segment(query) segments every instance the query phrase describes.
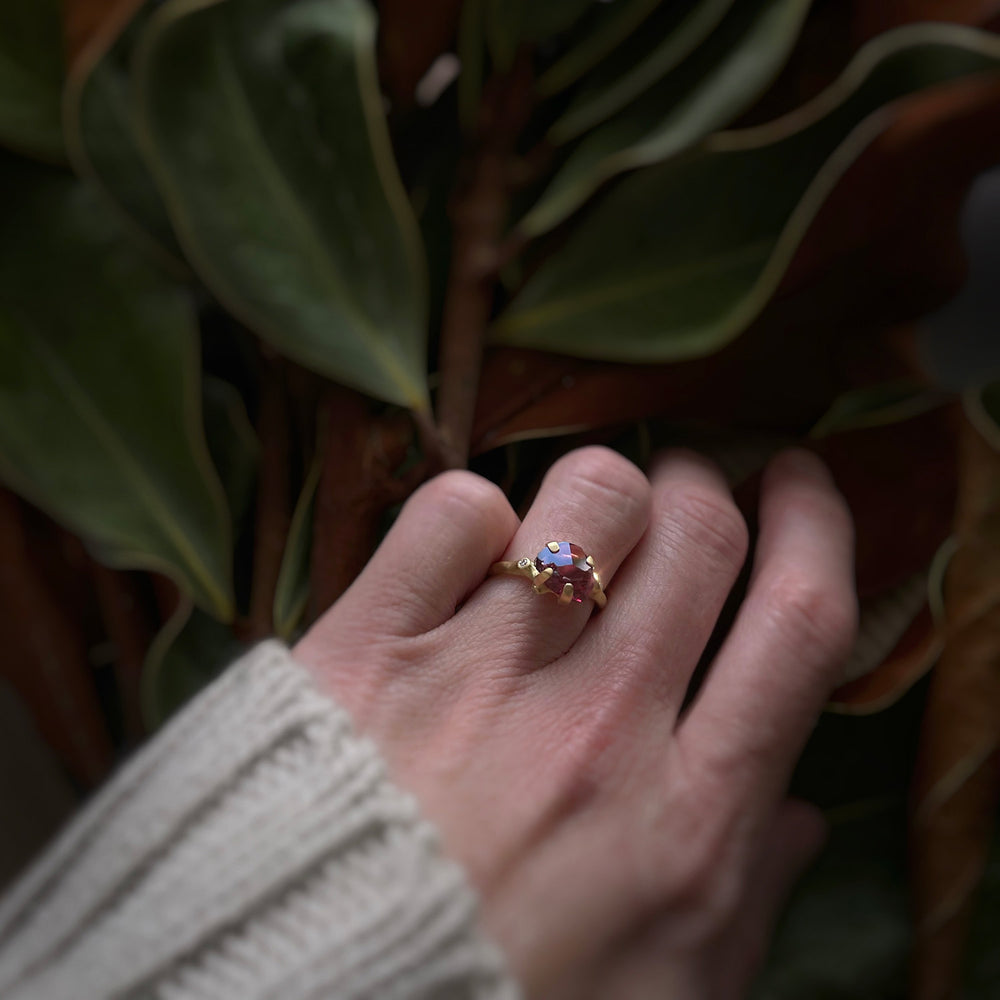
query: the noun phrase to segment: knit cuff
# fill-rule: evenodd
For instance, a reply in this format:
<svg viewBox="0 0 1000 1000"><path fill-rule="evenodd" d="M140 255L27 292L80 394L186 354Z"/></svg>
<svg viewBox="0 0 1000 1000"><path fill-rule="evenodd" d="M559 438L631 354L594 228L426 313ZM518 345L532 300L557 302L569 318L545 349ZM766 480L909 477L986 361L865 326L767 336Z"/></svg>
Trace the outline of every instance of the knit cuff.
<svg viewBox="0 0 1000 1000"><path fill-rule="evenodd" d="M475 930L476 900L460 869L442 855L435 832L420 816L413 800L393 786L372 743L353 734L348 715L313 685L311 678L277 641L257 646L177 716L99 795L0 904L0 998L160 997L193 1000L213 998L437 998L505 1000L519 995L498 951Z"/></svg>

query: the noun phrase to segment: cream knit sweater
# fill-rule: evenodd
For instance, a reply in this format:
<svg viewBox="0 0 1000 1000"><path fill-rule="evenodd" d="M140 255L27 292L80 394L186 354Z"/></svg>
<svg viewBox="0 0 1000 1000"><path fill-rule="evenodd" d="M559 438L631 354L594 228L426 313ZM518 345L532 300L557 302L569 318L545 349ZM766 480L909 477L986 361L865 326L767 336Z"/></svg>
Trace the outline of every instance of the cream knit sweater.
<svg viewBox="0 0 1000 1000"><path fill-rule="evenodd" d="M388 782L383 763L371 743L353 734L348 716L314 685L281 644L269 641L255 648L185 709L105 787L0 903L0 996L5 1000L148 1000L319 1000L433 998L452 1000L512 1000L520 995L498 952L475 928L476 902L461 870L441 854L435 831L420 816L413 800Z"/></svg>

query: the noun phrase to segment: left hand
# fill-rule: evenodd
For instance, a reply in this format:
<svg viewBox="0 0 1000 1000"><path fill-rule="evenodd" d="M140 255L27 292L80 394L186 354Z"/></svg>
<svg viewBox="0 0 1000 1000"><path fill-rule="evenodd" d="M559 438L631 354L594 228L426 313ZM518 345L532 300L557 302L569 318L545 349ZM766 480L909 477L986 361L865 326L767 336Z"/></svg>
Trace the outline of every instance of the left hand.
<svg viewBox="0 0 1000 1000"><path fill-rule="evenodd" d="M694 1000L738 997L747 986L788 887L822 840L824 825L813 808L784 799L789 774L852 644L856 617L851 518L825 467L806 451L789 451L773 461L764 476L752 579L743 605L694 702L681 712L687 686L748 551L747 528L718 469L687 451L669 453L646 476L614 452L592 447L568 454L551 469L522 525L497 487L467 472L446 472L416 492L362 575L296 647L295 654L380 746L398 783L412 791L482 895L485 919L531 997L603 1000L671 996ZM491 562L534 554L550 539L575 541L596 558L608 591L608 608L592 614L591 602L564 607L517 577L486 577Z"/></svg>

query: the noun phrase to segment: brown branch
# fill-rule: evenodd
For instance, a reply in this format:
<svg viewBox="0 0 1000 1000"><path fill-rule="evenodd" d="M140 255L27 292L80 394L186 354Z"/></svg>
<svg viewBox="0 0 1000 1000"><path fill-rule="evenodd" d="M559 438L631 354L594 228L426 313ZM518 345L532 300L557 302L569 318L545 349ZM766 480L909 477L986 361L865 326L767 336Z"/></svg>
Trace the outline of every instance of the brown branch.
<svg viewBox="0 0 1000 1000"><path fill-rule="evenodd" d="M349 585L366 562L374 543L375 514L372 484L366 481L366 457L372 421L368 399L351 390L330 385L321 405L319 442L322 470L316 494L310 569L310 619L315 618L330 606Z"/></svg>
<svg viewBox="0 0 1000 1000"><path fill-rule="evenodd" d="M447 466L460 467L467 465L486 332L491 313L497 271L513 172L511 165L517 141L530 113L532 100L530 59L520 58L509 76L492 79L485 90L475 147L466 163L451 208L453 237L451 266L445 294L439 363L441 381L438 402L438 421Z"/></svg>
<svg viewBox="0 0 1000 1000"><path fill-rule="evenodd" d="M396 411L374 418L368 398L343 387L330 385L321 407L319 445L322 467L315 503L310 571L310 620L314 619L338 599L363 568L377 544L386 511L395 504L405 500L433 469L426 460L400 474L396 474L414 444L414 426L406 412Z"/></svg>
<svg viewBox="0 0 1000 1000"><path fill-rule="evenodd" d="M7 647L0 665L0 673L18 692L29 709L42 736L76 778L91 787L106 774L111 762L111 747L95 691L85 635L79 621L60 602L29 549L20 503L13 495L0 488L0 630Z"/></svg>
<svg viewBox="0 0 1000 1000"><path fill-rule="evenodd" d="M257 430L260 452L254 539L254 560L248 620L244 632L247 639L261 638L272 633L274 599L290 523L290 494L289 471L290 419L283 363L273 356L262 356Z"/></svg>
<svg viewBox="0 0 1000 1000"><path fill-rule="evenodd" d="M136 746L146 734L141 709L141 680L144 663L152 637L144 602L133 576L126 573L113 571L92 560L91 569L104 627L115 648L115 669L127 745Z"/></svg>

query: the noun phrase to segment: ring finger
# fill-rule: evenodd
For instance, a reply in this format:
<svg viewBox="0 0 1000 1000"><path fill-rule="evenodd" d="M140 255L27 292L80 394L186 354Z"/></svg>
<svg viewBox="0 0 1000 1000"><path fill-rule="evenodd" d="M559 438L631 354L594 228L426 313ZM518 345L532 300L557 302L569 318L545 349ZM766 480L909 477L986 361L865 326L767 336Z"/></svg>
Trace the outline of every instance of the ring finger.
<svg viewBox="0 0 1000 1000"><path fill-rule="evenodd" d="M617 569L645 531L649 516L652 490L644 474L623 456L603 447L587 447L570 453L555 463L546 476L534 503L504 554L504 560L533 559L550 542L571 542L593 557L603 585L607 585ZM589 597L563 606L547 592L538 597L524 578L499 576L486 580L447 627L468 634L490 651L493 662L515 664L518 669L537 669L562 655L580 635L594 607Z"/></svg>

